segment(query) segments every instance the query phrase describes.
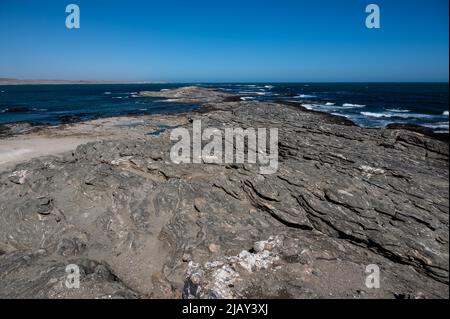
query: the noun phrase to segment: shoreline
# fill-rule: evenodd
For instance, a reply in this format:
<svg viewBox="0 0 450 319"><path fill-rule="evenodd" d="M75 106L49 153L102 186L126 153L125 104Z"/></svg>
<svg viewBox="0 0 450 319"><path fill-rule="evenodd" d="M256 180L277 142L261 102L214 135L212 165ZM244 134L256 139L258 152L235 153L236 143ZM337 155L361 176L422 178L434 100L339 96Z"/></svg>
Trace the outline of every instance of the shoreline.
<svg viewBox="0 0 450 319"><path fill-rule="evenodd" d="M304 112L318 113L329 119L331 123L352 126L356 126L361 128L378 130L387 129L402 129L419 133L432 138L442 141L449 141L449 132L436 132L432 129L422 125L401 123L394 122L389 124L384 127L362 127L352 120L343 115L333 114L325 111L313 110L304 107L303 104L308 104L308 101L297 102L293 101L274 100L273 102L253 101L257 103L276 103L282 105L292 106L300 109ZM121 117L137 117L160 116L164 114L155 113L153 114L132 115L130 114L121 114L114 116L106 116L96 115L89 119L81 119L72 118L68 121L57 124L43 123L37 123L25 121L5 123L0 123L0 139L7 137L19 135L35 129L80 123L102 119ZM176 98L178 103L199 103L199 107L195 110L190 111L186 113L204 112L209 108L205 105L208 101L202 100L202 97L196 97L193 99ZM223 98L223 102L241 102L241 96L239 95L217 91ZM137 96L148 97L166 97L165 92L157 91L153 92L138 92ZM27 126L30 128L22 132L19 131L21 126ZM176 91L185 88L203 88L195 86L196 87L182 87L174 90ZM184 111L180 111L166 114L184 114ZM129 84L127 83L114 83L117 84ZM216 89L206 89L212 91ZM166 98L174 97L170 95ZM18 127L18 132L14 133Z"/></svg>
<svg viewBox="0 0 450 319"><path fill-rule="evenodd" d="M245 103L240 98L240 96L211 89L196 87L182 87L171 91L139 92L139 96L172 98L176 96L180 103L198 103L199 107L195 110L187 112L177 112L166 114L126 115L120 115L109 117L100 116L87 120L82 119L54 125L50 124L39 124L27 122L0 124L0 172L12 168L13 163L23 163L37 157L62 154L73 150L80 145L90 142L97 141L102 138L105 134L84 134L83 138L76 135L80 133L71 133L71 127L95 125L99 122L111 124L117 122L129 121L131 125L136 121L153 119L157 121L166 117L175 117L204 114L218 109L212 108L207 103L228 102ZM449 133L435 133L430 129L423 126L399 124L393 123L384 128L364 128L346 117L321 111L307 109L301 105L308 102L296 102L279 100L271 103L287 106L305 113L318 114L327 124L332 124L357 127L361 129L370 130L405 130L417 133L440 141L449 142ZM65 147L47 147L53 142L64 143ZM268 103L259 101L252 101L247 103ZM204 91L213 95L205 97ZM22 147L24 143L31 147ZM59 136L58 131L66 136ZM38 143L33 145L33 140ZM183 97L185 95L189 98Z"/></svg>
<svg viewBox="0 0 450 319"><path fill-rule="evenodd" d="M27 85L76 85L80 84L93 85L100 85L105 84L109 85L132 84L169 84L166 82L138 81L118 81L84 80L29 80L9 79L3 80L5 79L0 79L0 86L4 86Z"/></svg>
<svg viewBox="0 0 450 319"><path fill-rule="evenodd" d="M194 86L184 86L174 85L171 89L178 88L177 92L184 88L202 88L229 94L222 100L228 102L251 101L272 102L286 105L290 104L313 111L321 112L332 119L334 115L335 122L347 125L355 124L361 127L377 129L404 129L420 133L433 138L444 141L449 141L448 124L448 111L441 111L438 116L435 111L417 110L406 102L406 107L390 108L387 105L376 107L363 99L359 100L352 100L351 95L343 99L338 97L336 99L325 96L319 99L314 92L307 94L300 94L304 89L294 86L294 92L290 87L272 91L274 86L261 82L266 85L259 87L255 84L231 89L224 87L234 85L226 82L223 87L215 87L210 85L190 84ZM20 104L14 105L14 98L2 106L2 113L5 113L8 123L0 124L0 138L21 130L16 128L8 129L13 126L17 127L24 126L42 127L50 125L55 125L88 121L94 119L121 116L151 115L151 107L164 108L163 102L175 102L168 106L169 114L179 112L179 109L187 108L191 109L197 107L199 100L172 96L166 98L162 92L167 90L167 87L157 91L141 92L146 88L138 87L133 87L131 93L122 93L112 87L113 94L122 95L118 97L112 97L117 100L118 112L95 113L90 110L75 113L67 112L53 112L53 109L47 110L46 104L41 103L37 106L31 106L23 99ZM140 103L145 104L149 102L144 100L146 96L162 98L147 106L131 108L135 111L127 111L127 103L136 104ZM109 101L105 98L98 103L100 108ZM194 102L196 106L182 107L183 103L190 104ZM133 102L132 98L143 97L142 101ZM361 112L359 108L367 107L367 111ZM383 86L379 88L375 87L375 91L382 90ZM414 104L421 105L420 99ZM307 99L296 100L302 96ZM38 119L36 123L32 123L34 118ZM111 92L96 92L100 93L111 94ZM76 90L84 91L80 87ZM265 96L260 99L261 94ZM402 103L395 101L391 103ZM144 93L142 95L135 92ZM132 94L127 96L122 94ZM356 92L360 89L355 88Z"/></svg>

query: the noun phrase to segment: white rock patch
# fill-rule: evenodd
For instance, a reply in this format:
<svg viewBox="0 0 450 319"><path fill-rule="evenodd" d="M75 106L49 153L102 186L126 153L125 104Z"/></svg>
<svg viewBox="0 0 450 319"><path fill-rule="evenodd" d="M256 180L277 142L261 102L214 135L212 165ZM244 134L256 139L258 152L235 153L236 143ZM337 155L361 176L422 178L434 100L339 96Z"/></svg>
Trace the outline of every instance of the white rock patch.
<svg viewBox="0 0 450 319"><path fill-rule="evenodd" d="M238 280L240 280L242 275L248 275L263 269L267 269L281 258L274 250L282 245L283 241L280 236L274 236L265 241L256 242L253 246L254 253L244 250L236 256L231 256L224 259L205 263L202 268L198 263L190 262L187 271L187 278L196 283L200 283L201 289L200 294L210 291L216 296L220 298L230 299L238 297L231 289Z"/></svg>

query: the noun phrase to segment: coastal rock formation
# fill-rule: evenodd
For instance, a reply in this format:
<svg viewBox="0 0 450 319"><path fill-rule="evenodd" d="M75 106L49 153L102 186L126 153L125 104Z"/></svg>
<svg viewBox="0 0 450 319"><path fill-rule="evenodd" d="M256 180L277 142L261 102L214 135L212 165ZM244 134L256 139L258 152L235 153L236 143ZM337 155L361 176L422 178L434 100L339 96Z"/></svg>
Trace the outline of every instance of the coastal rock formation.
<svg viewBox="0 0 450 319"><path fill-rule="evenodd" d="M170 101L175 101L185 103L196 103L200 102L202 103L215 102L236 101L240 101L240 98L234 96L227 93L211 89L203 88L195 86L191 86L187 87L184 87L172 90L152 91L148 91L140 92L136 95L139 97L144 97L161 98L170 99Z"/></svg>
<svg viewBox="0 0 450 319"><path fill-rule="evenodd" d="M415 132L399 129L363 129L336 117L303 109L301 105L289 104L237 101L224 93L195 87L155 93L141 93L141 96L176 98L203 104L199 111L175 116L178 127L191 128L192 120L201 119L203 127L279 128L279 169L274 175L261 175L256 164L173 164L170 159L170 128L165 126L156 134L151 134L147 124L132 128L134 133L84 144L65 156L34 159L0 175L0 297L89 298L396 298L448 298L449 186L449 144ZM65 266L77 264L81 271L80 289L68 289L63 285L66 279ZM377 265L380 270L380 287L372 290L366 286L368 265Z"/></svg>

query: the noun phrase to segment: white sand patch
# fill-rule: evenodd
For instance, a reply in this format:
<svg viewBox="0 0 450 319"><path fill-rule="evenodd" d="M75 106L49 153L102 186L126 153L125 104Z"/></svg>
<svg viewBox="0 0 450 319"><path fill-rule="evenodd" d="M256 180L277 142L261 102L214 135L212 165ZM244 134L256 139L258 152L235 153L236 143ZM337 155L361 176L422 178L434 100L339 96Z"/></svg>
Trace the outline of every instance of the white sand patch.
<svg viewBox="0 0 450 319"><path fill-rule="evenodd" d="M5 150L7 151L3 150L0 149L0 165L15 160L16 158L20 158L23 155L32 152L32 150L28 149L21 149Z"/></svg>
<svg viewBox="0 0 450 319"><path fill-rule="evenodd" d="M284 239L280 236L271 236L268 240L256 242L253 248L255 252L250 252L246 250L241 251L237 256L231 256L210 262L206 262L203 266L193 262L189 262L186 277L196 284L201 282L203 287L199 287L197 293L213 291L215 296L219 296L219 298L232 299L241 297L236 295L231 288L237 281L242 280L242 276L247 276L264 269L268 269L280 259L276 249L282 246Z"/></svg>
<svg viewBox="0 0 450 319"><path fill-rule="evenodd" d="M79 145L88 142L87 138L63 137L42 137L38 136L32 137L20 137L8 138L0 141L0 172L11 168L15 165L24 162L33 158L52 155L56 155L73 150Z"/></svg>

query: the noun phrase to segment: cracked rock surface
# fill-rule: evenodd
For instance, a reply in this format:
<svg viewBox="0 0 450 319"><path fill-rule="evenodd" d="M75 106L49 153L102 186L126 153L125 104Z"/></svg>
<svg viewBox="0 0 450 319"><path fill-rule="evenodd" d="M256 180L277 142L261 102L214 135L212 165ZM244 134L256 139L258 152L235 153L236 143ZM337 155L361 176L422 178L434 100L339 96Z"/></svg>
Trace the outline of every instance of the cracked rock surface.
<svg viewBox="0 0 450 319"><path fill-rule="evenodd" d="M449 183L448 144L415 132L393 129L363 129L336 118L288 104L237 101L213 90L187 89L157 93L204 103L198 112L176 115L177 126L191 129L192 120L201 119L203 127L278 128L279 143L278 147L279 167L275 174L261 175L256 164L173 164L170 159L170 130L149 136L145 125L133 129L133 135L81 145L73 152L64 156L34 159L0 175L0 297L7 298L368 298L448 298ZM68 264L79 264L81 277L80 289L68 289L64 284ZM377 265L380 270L380 289L366 287L367 265Z"/></svg>

